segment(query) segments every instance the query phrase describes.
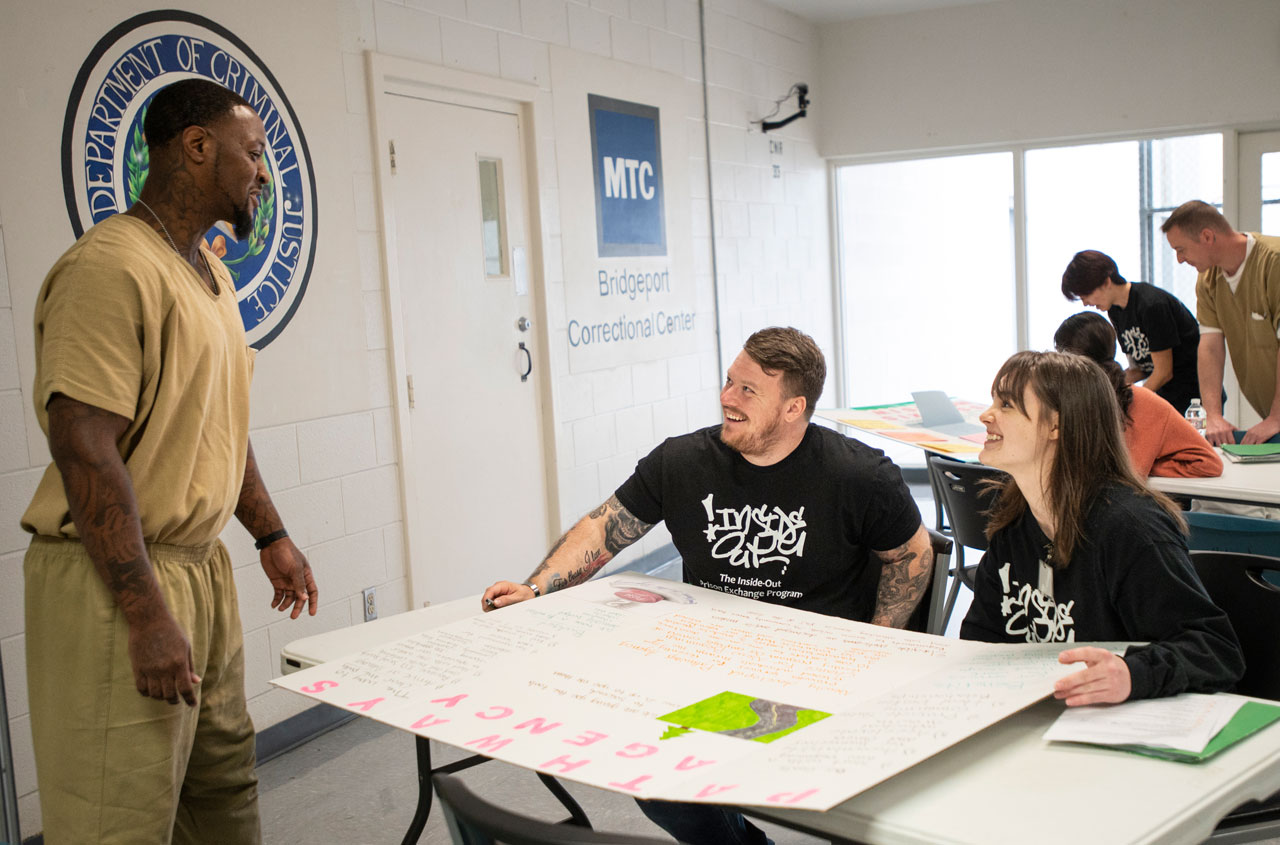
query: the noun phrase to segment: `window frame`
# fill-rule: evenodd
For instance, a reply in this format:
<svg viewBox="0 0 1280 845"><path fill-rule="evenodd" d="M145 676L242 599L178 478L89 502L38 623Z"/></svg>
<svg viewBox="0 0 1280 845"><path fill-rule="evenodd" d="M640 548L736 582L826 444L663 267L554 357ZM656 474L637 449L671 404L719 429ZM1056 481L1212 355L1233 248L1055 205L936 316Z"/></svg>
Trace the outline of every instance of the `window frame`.
<svg viewBox="0 0 1280 845"><path fill-rule="evenodd" d="M843 167L870 164L901 162L999 152L1011 153L1013 162L1014 286L1017 350L1029 349L1029 320L1025 156L1033 150L1137 141L1139 148L1139 221L1143 278L1153 277L1155 252L1159 247L1151 234L1151 220L1155 215L1172 209L1152 205L1151 143L1155 141L1219 133L1222 139L1223 202L1216 207L1233 220L1237 215L1237 178L1238 172L1237 137L1242 132L1258 131L1261 127L1213 125L1201 127L1040 140L1013 144L999 143L827 158L833 305L835 328L834 342L836 402L841 407L848 405L851 378L845 358L848 326L846 320L845 262L841 240L841 204L839 170Z"/></svg>

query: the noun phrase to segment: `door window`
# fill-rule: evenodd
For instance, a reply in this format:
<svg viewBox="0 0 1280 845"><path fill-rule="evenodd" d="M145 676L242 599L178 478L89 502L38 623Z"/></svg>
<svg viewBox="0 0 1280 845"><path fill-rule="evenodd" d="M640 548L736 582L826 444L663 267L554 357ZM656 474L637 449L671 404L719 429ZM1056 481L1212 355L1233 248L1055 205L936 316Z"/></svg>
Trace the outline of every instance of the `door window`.
<svg viewBox="0 0 1280 845"><path fill-rule="evenodd" d="M504 197L502 189L502 163L500 159L480 158L478 162L482 220L482 238L486 278L504 278L508 275Z"/></svg>

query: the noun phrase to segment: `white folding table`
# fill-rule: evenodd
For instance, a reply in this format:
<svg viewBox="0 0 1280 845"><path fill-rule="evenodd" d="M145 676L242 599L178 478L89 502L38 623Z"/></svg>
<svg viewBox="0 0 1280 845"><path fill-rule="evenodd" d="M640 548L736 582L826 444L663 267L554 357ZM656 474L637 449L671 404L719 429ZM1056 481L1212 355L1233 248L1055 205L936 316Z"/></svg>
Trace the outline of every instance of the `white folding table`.
<svg viewBox="0 0 1280 845"><path fill-rule="evenodd" d="M1248 800L1261 800L1280 790L1280 723L1275 723L1202 765L1169 762L1113 750L1045 742L1041 736L1064 706L1047 699L987 728L977 734L825 812L744 808L752 815L839 841L886 845L934 845L940 843L1070 845L1138 845L1168 845L1203 842L1227 813ZM470 597L294 641L281 650L282 671L287 674L482 612L479 597ZM430 809L430 760L427 740L418 736L421 823ZM406 836L405 842L416 842L420 827Z"/></svg>

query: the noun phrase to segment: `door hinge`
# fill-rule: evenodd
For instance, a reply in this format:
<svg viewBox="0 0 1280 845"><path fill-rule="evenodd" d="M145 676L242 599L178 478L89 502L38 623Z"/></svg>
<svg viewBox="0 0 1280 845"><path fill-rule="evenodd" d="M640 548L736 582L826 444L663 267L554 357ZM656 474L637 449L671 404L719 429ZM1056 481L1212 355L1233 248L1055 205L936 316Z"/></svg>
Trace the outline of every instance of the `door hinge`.
<svg viewBox="0 0 1280 845"><path fill-rule="evenodd" d="M394 175L397 169L396 154L396 150L394 140L389 140L389 147L390 169L392 174Z"/></svg>
<svg viewBox="0 0 1280 845"><path fill-rule="evenodd" d="M413 377L411 374L407 376L407 387L408 405L411 410L415 407L415 395Z"/></svg>

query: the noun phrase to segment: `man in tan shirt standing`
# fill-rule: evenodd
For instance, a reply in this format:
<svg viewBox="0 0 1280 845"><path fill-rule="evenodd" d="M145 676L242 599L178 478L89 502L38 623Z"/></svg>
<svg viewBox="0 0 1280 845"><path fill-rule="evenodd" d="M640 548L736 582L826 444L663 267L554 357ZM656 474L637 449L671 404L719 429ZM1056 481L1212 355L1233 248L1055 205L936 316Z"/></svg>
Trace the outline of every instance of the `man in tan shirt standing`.
<svg viewBox="0 0 1280 845"><path fill-rule="evenodd" d="M135 206L96 225L62 256L46 278L35 307L35 409L53 458L22 521L34 537L24 563L29 692L45 842L259 842L260 838L254 765L254 734L245 703L242 633L230 559L218 536L233 514L252 535L274 590L272 605L296 618L306 609L314 615L319 597L306 558L288 537L259 473L248 437L248 402L254 355L246 343L232 281L225 267L204 245L204 234L221 219L247 232L261 191L268 188L264 124L241 97L211 82L190 78L157 93L144 120L151 170Z"/></svg>
<svg viewBox="0 0 1280 845"><path fill-rule="evenodd" d="M1211 444L1273 442L1280 433L1280 392L1277 388L1280 357L1280 238L1236 231L1216 208L1197 199L1179 205L1161 227L1179 263L1191 264L1199 273L1196 286L1196 316L1200 326L1198 365L1200 395L1207 417L1205 434ZM1224 418L1221 398L1226 352L1228 347L1242 394L1263 420L1238 436L1234 425Z"/></svg>

